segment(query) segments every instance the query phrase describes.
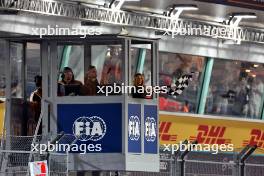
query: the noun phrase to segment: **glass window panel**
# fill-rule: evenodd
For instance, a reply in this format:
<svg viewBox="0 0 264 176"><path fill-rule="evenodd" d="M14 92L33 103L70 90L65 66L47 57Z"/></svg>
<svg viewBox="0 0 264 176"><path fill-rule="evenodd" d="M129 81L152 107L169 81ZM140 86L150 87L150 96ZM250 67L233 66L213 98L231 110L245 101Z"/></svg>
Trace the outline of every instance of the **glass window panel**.
<svg viewBox="0 0 264 176"><path fill-rule="evenodd" d="M152 69L151 67L153 64L151 52L151 44L132 44L131 51L131 60L132 64L131 65L131 76L130 74L131 80L130 85L136 86L137 83L135 83L136 75L142 74L142 76L144 79L143 85L146 87L155 86L153 85L152 84ZM138 97L145 98L150 98L152 97L152 93L150 88L149 88L145 90L145 93L141 94L139 93L133 94L134 99L135 98L140 98ZM138 88L137 91L139 91Z"/></svg>
<svg viewBox="0 0 264 176"><path fill-rule="evenodd" d="M95 45L91 47L91 57L92 65L96 67L97 71L97 78L100 85L112 85L115 83L120 85L123 83L122 72L122 61L123 63L122 56L122 46L120 45Z"/></svg>
<svg viewBox="0 0 264 176"><path fill-rule="evenodd" d="M22 68L23 50L23 44L11 43L10 51L11 63L11 93L12 97L17 98L22 98L22 91L23 93L22 86Z"/></svg>
<svg viewBox="0 0 264 176"><path fill-rule="evenodd" d="M30 43L28 42L26 46L26 94L27 102L24 108L24 113L25 117L24 118L27 123L22 125L28 130L26 134L30 136L34 135L36 128L40 115L41 109L42 89L41 82L40 84L38 80L40 80L41 72L40 48L40 44L34 43ZM41 134L42 128L40 128L37 134Z"/></svg>
<svg viewBox="0 0 264 176"><path fill-rule="evenodd" d="M26 125L26 119L24 115L25 109L25 103L22 97L23 96L22 81L23 81L22 76L23 56L24 56L23 45L24 44L18 43L11 43L10 48L11 69L11 125L11 134L14 135L25 135L27 130Z"/></svg>
<svg viewBox="0 0 264 176"><path fill-rule="evenodd" d="M160 86L173 86L178 79L182 76L187 74L187 75L191 74L193 79L188 81L188 87L186 87L180 95L176 96L165 94L160 94L160 110L167 111L177 112L194 113L197 111L198 100L198 96L200 88L202 81L202 74L205 62L205 58L204 57L170 53L160 52L159 69L159 82Z"/></svg>
<svg viewBox="0 0 264 176"><path fill-rule="evenodd" d="M209 92L207 97L206 108L206 113L209 114L225 115L232 116L254 118L259 118L261 113L262 97L264 89L264 76L263 72L264 68L263 64L251 63L247 62L233 61L217 59L215 60L210 83Z"/></svg>
<svg viewBox="0 0 264 176"><path fill-rule="evenodd" d="M35 89L36 91L36 87L34 79L37 75L41 76L41 70L40 65L41 67L40 58L40 44L31 43L27 43L26 54L26 65L27 63L26 70L26 75L27 73L26 80L26 92L28 100L29 100L31 94Z"/></svg>
<svg viewBox="0 0 264 176"><path fill-rule="evenodd" d="M59 48L58 49L59 69L61 73L65 67L70 67L72 70L74 74L74 79L78 80L82 82L83 82L84 78L84 49L83 45L61 45L57 47ZM57 80L61 80L60 76Z"/></svg>
<svg viewBox="0 0 264 176"><path fill-rule="evenodd" d="M123 83L122 72L122 45L90 45L87 49L87 58L84 58L84 45L67 45L63 46L59 46L58 49L59 67L60 73L58 79L58 96L69 96L76 95L83 96L100 95L96 92L99 90L97 86L102 85L111 85L117 84L121 85ZM74 81L69 83L63 77L67 76L68 72L72 72L74 77ZM89 63L96 68L90 69L90 67ZM68 71L63 71L66 66L68 70ZM69 71L70 68L73 71Z"/></svg>
<svg viewBox="0 0 264 176"><path fill-rule="evenodd" d="M80 91L82 84L83 86L84 78L84 46L82 45L61 45L59 46L58 47L58 63L59 69L58 67L59 72L58 77L58 95L61 96L73 96L80 95Z"/></svg>

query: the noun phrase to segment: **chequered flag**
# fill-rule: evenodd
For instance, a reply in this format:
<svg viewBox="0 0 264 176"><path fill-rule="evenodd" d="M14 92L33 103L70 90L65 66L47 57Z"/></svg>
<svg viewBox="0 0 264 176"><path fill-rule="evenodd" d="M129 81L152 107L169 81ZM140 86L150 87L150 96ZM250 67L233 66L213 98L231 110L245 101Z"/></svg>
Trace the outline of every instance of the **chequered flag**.
<svg viewBox="0 0 264 176"><path fill-rule="evenodd" d="M192 74L186 74L184 75L183 75L177 79L177 82L176 80L175 85L171 85L171 87L169 87L168 94L171 95L176 96L181 95L184 89L188 87L189 83L189 81L192 81Z"/></svg>

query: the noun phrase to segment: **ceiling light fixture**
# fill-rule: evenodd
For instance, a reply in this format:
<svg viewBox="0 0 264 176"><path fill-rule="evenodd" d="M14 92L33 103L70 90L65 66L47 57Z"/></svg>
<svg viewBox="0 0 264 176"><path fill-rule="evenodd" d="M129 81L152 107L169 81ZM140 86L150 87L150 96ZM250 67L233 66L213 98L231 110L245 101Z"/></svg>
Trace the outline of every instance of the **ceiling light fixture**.
<svg viewBox="0 0 264 176"><path fill-rule="evenodd" d="M239 22L240 23L242 19L253 19L257 18L256 14L255 13L247 12L241 12L239 13L231 13L233 14L229 15L229 18L227 24L231 26L235 27L239 26Z"/></svg>
<svg viewBox="0 0 264 176"><path fill-rule="evenodd" d="M246 73L250 73L252 71L248 69L245 70Z"/></svg>
<svg viewBox="0 0 264 176"><path fill-rule="evenodd" d="M255 13L247 12L241 12L237 13L230 13L232 14L228 15L228 19L226 19L226 20L222 22L222 24L227 25L231 28L229 29L234 29L238 27L240 22L243 20L241 19L252 19L257 18L256 14ZM235 41L233 40L228 39L223 41L223 44L241 44L241 40L240 39Z"/></svg>
<svg viewBox="0 0 264 176"><path fill-rule="evenodd" d="M122 6L126 0L112 0L109 6L111 8L116 10L120 10Z"/></svg>
<svg viewBox="0 0 264 176"><path fill-rule="evenodd" d="M222 42L224 45L240 45L241 43L241 41L239 40L223 39Z"/></svg>
<svg viewBox="0 0 264 176"><path fill-rule="evenodd" d="M171 17L176 19L179 18L179 17L183 11L198 10L198 9L197 5L191 4L175 4L177 5L173 5L171 8L170 6L168 12L163 13L168 15L167 16Z"/></svg>
<svg viewBox="0 0 264 176"><path fill-rule="evenodd" d="M131 2L138 2L142 0L112 0L109 6L109 8L113 9L114 10L120 10L122 6L125 2L125 1L128 2L128 1Z"/></svg>

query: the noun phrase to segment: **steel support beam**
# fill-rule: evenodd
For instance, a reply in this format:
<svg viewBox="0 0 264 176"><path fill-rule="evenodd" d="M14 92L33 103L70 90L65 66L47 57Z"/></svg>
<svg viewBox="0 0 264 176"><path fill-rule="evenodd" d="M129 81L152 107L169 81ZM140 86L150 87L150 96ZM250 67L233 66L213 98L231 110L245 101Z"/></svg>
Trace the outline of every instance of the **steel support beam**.
<svg viewBox="0 0 264 176"><path fill-rule="evenodd" d="M192 29L200 29L194 34L203 37L211 37L221 39L228 39L237 41L239 43L244 41L245 42L264 43L264 30L260 29L245 27L234 27L215 22L199 21L180 19L175 19L161 15L149 15L142 13L133 13L120 10L114 10L109 8L99 7L93 7L86 5L88 4L67 1L63 1L55 0L57 1L45 0L0 0L0 10L13 11L17 11L19 15L19 13L33 13L42 15L46 15L66 17L74 19L78 19L84 21L91 21L115 25L139 27L149 29L165 32L172 34L178 33L180 28L183 31ZM220 33L224 30L232 32L224 33L226 32ZM184 35L190 35L188 32ZM215 34L217 31L217 35Z"/></svg>

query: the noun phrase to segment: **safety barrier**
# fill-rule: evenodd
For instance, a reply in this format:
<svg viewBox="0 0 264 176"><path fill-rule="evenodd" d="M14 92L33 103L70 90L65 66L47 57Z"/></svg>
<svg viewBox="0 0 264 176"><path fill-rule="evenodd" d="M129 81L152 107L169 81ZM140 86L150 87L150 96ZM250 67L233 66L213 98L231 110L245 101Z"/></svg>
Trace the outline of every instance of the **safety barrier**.
<svg viewBox="0 0 264 176"><path fill-rule="evenodd" d="M101 172L101 176L107 175L116 176L184 176L262 176L264 172L264 155L251 155L248 151L256 151L250 147L246 147L243 149L239 149L233 152L227 153L220 153L214 154L206 152L195 152L193 151L189 152L182 157L184 152L175 152L174 154L168 153L164 153L161 149L160 158L160 172L156 173L152 172L122 172L118 171L108 172ZM29 166L28 167L30 161L42 161L46 160L48 164L49 172L51 176L65 176L69 174L68 167L68 152L46 152L33 151L31 145L33 140L33 136L4 136L0 138L1 142L0 155L0 176L23 176L28 174ZM77 139L72 135L63 135L59 139L55 136L60 143L73 145ZM52 142L52 138L47 136L35 136L34 140L35 144L47 144L47 140ZM258 153L264 152L262 150L258 149Z"/></svg>
<svg viewBox="0 0 264 176"><path fill-rule="evenodd" d="M0 160L0 176L25 176L29 174L29 162L42 161L47 161L48 166L48 170L49 176L68 176L68 152L61 153L51 152L46 151L42 153L40 151L36 151L32 150L32 146L33 136L5 136L0 138L1 139ZM45 144L49 138L44 136L35 136L35 144Z"/></svg>
<svg viewBox="0 0 264 176"><path fill-rule="evenodd" d="M178 152L174 155L166 153L167 154L161 153L160 156L160 172L156 173L140 172L121 172L101 173L101 176L110 176L108 175L115 176L263 176L264 170L264 156L260 156L252 155L246 160L245 165L244 173L240 172L240 167L241 163L237 162L237 157L240 153L238 151L231 153L222 153L214 154L203 152L190 152L184 159L184 167L181 167L183 160L179 158L180 154Z"/></svg>

